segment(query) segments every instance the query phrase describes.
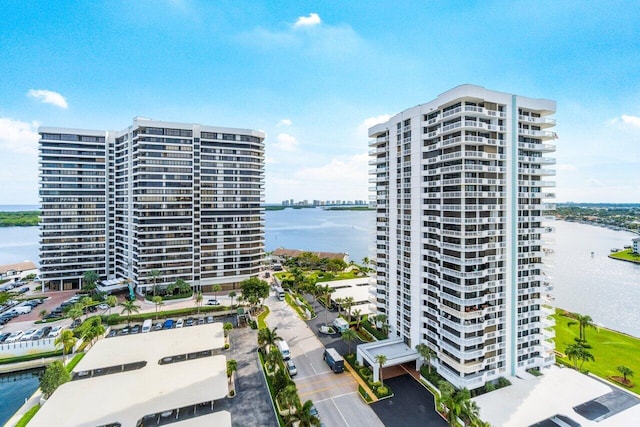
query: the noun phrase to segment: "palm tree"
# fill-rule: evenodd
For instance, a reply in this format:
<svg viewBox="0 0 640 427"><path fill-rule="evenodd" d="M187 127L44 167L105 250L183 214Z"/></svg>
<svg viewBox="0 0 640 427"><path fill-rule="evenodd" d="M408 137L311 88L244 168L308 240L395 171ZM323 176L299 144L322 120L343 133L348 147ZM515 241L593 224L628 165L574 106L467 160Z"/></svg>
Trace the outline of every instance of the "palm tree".
<svg viewBox="0 0 640 427"><path fill-rule="evenodd" d="M287 426L292 426L296 425L299 427L315 427L320 426L320 419L316 416L311 414L311 409L313 406L312 400L307 400L303 405L298 401L296 408L296 412L290 415L288 419Z"/></svg>
<svg viewBox="0 0 640 427"><path fill-rule="evenodd" d="M593 319L588 315L583 315L576 313L574 313L575 319L576 320L567 322L567 326L578 325L579 327L579 341L586 341L586 328L589 327L597 330L597 326L593 323Z"/></svg>
<svg viewBox="0 0 640 427"><path fill-rule="evenodd" d="M278 363L281 359L281 352L276 349L271 351L266 355L265 360L266 365L270 368L269 370L274 373L275 373Z"/></svg>
<svg viewBox="0 0 640 427"><path fill-rule="evenodd" d="M233 303L235 296L236 298L237 293L234 291L230 291L228 295L231 300L231 307L233 307Z"/></svg>
<svg viewBox="0 0 640 427"><path fill-rule="evenodd" d="M621 365L623 366L619 366L616 368L623 376L625 384L627 381L627 376L633 376L634 372L629 368L625 366Z"/></svg>
<svg viewBox="0 0 640 427"><path fill-rule="evenodd" d="M355 302L354 297L349 296L349 297L344 298L344 304L346 305L348 316L349 321L351 321L351 309L354 303Z"/></svg>
<svg viewBox="0 0 640 427"><path fill-rule="evenodd" d="M83 314L83 309L81 304L77 303L71 307L67 313L67 314L75 323L75 320L81 318Z"/></svg>
<svg viewBox="0 0 640 427"><path fill-rule="evenodd" d="M331 295L335 290L327 285L322 286L318 287L319 297L323 300L325 307L325 326L328 326L328 313L331 301Z"/></svg>
<svg viewBox="0 0 640 427"><path fill-rule="evenodd" d="M158 318L158 314L160 306L161 306L164 304L162 296L156 295L158 296L153 296L152 300L155 305L156 311L156 321Z"/></svg>
<svg viewBox="0 0 640 427"><path fill-rule="evenodd" d="M433 350L427 345L423 343L419 343L421 344L416 345L415 349L420 355L426 361L428 365L428 369L429 375L431 372L431 358L435 355Z"/></svg>
<svg viewBox="0 0 640 427"><path fill-rule="evenodd" d="M359 330L360 328L361 316L362 310L360 309L354 309L353 312L353 316L355 317L356 321L356 327L355 325L356 330Z"/></svg>
<svg viewBox="0 0 640 427"><path fill-rule="evenodd" d="M271 347L275 345L277 341L281 341L283 339L276 333L277 327L271 329L267 327L266 328L260 329L258 333L258 345L264 350L270 349Z"/></svg>
<svg viewBox="0 0 640 427"><path fill-rule="evenodd" d="M388 360L386 355L382 354L379 354L374 357L376 361L379 365L379 377L381 384L382 385L383 385L382 370L383 366L387 361Z"/></svg>
<svg viewBox="0 0 640 427"><path fill-rule="evenodd" d="M342 332L341 336L342 340L348 343L348 352L350 355L351 351L350 350L351 342L356 340L358 337L357 333L352 329L350 328L343 332Z"/></svg>
<svg viewBox="0 0 640 427"><path fill-rule="evenodd" d="M119 304L119 305L123 307L121 314L127 314L127 324L130 325L130 317L132 313L136 313L139 312L140 306L136 305L134 301L125 300L125 301Z"/></svg>
<svg viewBox="0 0 640 427"><path fill-rule="evenodd" d="M581 371L586 360L587 361L595 361L595 357L590 353L586 347L579 343L575 343L570 345L566 348L565 353L574 363L574 367L577 368L577 361L579 360L581 361L580 368Z"/></svg>
<svg viewBox="0 0 640 427"><path fill-rule="evenodd" d="M298 399L297 390L295 385L296 384L292 383L288 385L278 393L278 397L281 404L287 408L291 409L295 406Z"/></svg>
<svg viewBox="0 0 640 427"><path fill-rule="evenodd" d="M86 309L90 306L94 304L94 302L92 298L87 296L83 297L82 297L79 303L80 305L81 303L82 307L83 313L87 312L87 318L88 316L89 311L84 309Z"/></svg>
<svg viewBox="0 0 640 427"><path fill-rule="evenodd" d="M214 294L214 299L217 299L217 292L221 291L221 289L222 289L220 285L217 284L212 286L212 290Z"/></svg>
<svg viewBox="0 0 640 427"><path fill-rule="evenodd" d="M336 303L338 309L338 313L339 315L341 314L344 302L344 298L341 298L339 297L335 299L335 303Z"/></svg>
<svg viewBox="0 0 640 427"><path fill-rule="evenodd" d="M469 412L477 411L477 406L472 405L470 402L470 393L465 387L463 389L443 394L440 401L447 407L448 411L446 415L446 419L451 427L455 427L458 425L457 420L463 414L472 419L473 415L469 415Z"/></svg>
<svg viewBox="0 0 640 427"><path fill-rule="evenodd" d="M158 276L159 278L161 274L160 270L154 269L148 272L149 276L153 281L153 295L155 298L156 294L156 289Z"/></svg>
<svg viewBox="0 0 640 427"><path fill-rule="evenodd" d="M86 271L83 275L83 282L82 287L83 289L89 291L92 295L95 291L97 282L100 278L98 274L94 271L90 270L91 271Z"/></svg>
<svg viewBox="0 0 640 427"><path fill-rule="evenodd" d="M64 329L54 342L54 345L57 347L62 344L63 352L63 357L72 351L74 346L77 341L74 335L72 330L68 329Z"/></svg>
<svg viewBox="0 0 640 427"><path fill-rule="evenodd" d="M39 312L39 318L40 316L41 320L44 320L45 316L49 313L48 312L46 309L44 309Z"/></svg>
<svg viewBox="0 0 640 427"><path fill-rule="evenodd" d="M106 303L109 307L109 313L111 316L111 309L115 306L117 305L117 297L112 295L108 295L106 299Z"/></svg>
<svg viewBox="0 0 640 427"><path fill-rule="evenodd" d="M105 329L99 316L95 316L88 321L91 322L90 327L85 330L83 337L85 340L89 340L92 344L96 337L99 337L105 333Z"/></svg>
<svg viewBox="0 0 640 427"><path fill-rule="evenodd" d="M362 261L364 268L365 272L368 272L369 270L369 266L371 262L369 258L365 256Z"/></svg>
<svg viewBox="0 0 640 427"><path fill-rule="evenodd" d="M198 291L195 296L195 304L197 308L197 316L199 316L200 308L202 304L203 300L203 297L202 292Z"/></svg>

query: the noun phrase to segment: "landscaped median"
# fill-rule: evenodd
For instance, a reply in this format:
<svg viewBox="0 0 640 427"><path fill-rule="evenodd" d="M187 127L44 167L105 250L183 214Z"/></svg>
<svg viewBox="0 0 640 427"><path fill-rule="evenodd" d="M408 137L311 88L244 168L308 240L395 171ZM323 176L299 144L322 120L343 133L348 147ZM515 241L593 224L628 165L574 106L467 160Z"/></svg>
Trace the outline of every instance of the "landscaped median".
<svg viewBox="0 0 640 427"><path fill-rule="evenodd" d="M297 304L294 298L298 299L289 293L285 293L285 300L290 307L293 308L302 320L309 320L315 316L312 308L306 301L302 300L303 305L311 314L310 319L303 310L301 306Z"/></svg>
<svg viewBox="0 0 640 427"><path fill-rule="evenodd" d="M356 380L360 385L359 390L360 394L365 401L365 402L370 403L386 398L393 397L393 393L389 387L385 385L380 381L376 382L373 381L373 373L370 367L359 365L356 358L355 354L349 354L344 356L345 362L345 366L350 373L355 374L354 376Z"/></svg>

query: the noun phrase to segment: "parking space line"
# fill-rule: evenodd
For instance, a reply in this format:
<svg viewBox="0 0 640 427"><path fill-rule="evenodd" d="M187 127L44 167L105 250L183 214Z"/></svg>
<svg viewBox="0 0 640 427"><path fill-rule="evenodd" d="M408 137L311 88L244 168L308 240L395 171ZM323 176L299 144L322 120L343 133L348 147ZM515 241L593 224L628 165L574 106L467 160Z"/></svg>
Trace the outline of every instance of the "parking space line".
<svg viewBox="0 0 640 427"><path fill-rule="evenodd" d="M343 380L342 378L337 380L332 378L328 378L323 380L304 383L305 384L297 384L298 387L306 387L315 385L329 382L330 383L331 383L335 386L347 384L352 384L356 382L352 377L349 377L345 376Z"/></svg>
<svg viewBox="0 0 640 427"><path fill-rule="evenodd" d="M353 394L355 394L358 392L347 392L349 393L345 393L338 395L334 396L319 400L316 400L313 402L318 403L323 402L328 400L332 400L338 398Z"/></svg>
<svg viewBox="0 0 640 427"><path fill-rule="evenodd" d="M336 404L333 398L332 397L331 402L335 407L338 413L346 425L348 426L349 424Z"/></svg>

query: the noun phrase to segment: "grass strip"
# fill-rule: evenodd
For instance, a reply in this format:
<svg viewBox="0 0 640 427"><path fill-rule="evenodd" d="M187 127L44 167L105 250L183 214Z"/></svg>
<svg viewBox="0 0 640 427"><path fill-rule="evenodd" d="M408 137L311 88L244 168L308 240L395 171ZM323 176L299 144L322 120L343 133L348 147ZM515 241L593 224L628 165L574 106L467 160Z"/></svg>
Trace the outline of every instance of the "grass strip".
<svg viewBox="0 0 640 427"><path fill-rule="evenodd" d="M27 355L0 359L0 364L5 364L16 363L34 360L51 357L60 356L62 355L62 350L57 350L55 351L44 352L40 353Z"/></svg>
<svg viewBox="0 0 640 427"><path fill-rule="evenodd" d="M66 366L66 368L68 372L72 372L72 371L75 367L85 355L87 353L77 353L73 358Z"/></svg>
<svg viewBox="0 0 640 427"><path fill-rule="evenodd" d="M270 310L268 306L264 306L264 310L258 316L258 328L260 329L267 328L266 319L266 317L270 314Z"/></svg>
<svg viewBox="0 0 640 427"><path fill-rule="evenodd" d="M41 408L40 404L37 404L26 412L25 413L15 425L15 427L25 427L35 415L39 410Z"/></svg>

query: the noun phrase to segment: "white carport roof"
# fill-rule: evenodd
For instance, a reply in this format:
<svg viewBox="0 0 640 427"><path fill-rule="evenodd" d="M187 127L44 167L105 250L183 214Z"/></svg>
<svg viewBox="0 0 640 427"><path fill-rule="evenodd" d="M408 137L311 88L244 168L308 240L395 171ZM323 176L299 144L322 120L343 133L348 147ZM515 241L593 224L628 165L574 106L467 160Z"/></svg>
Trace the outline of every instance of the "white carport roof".
<svg viewBox="0 0 640 427"><path fill-rule="evenodd" d="M382 366L384 367L393 366L408 362L417 360L420 356L417 351L408 346L401 338L393 338L385 340L375 341L370 343L358 345L357 350L358 356L368 360L373 365L377 367L376 356L380 354L384 354L388 361Z"/></svg>
<svg viewBox="0 0 640 427"><path fill-rule="evenodd" d="M221 330L221 325L213 324L102 340L88 352L75 371L88 370L137 361L147 361L147 365L140 369L78 380L63 384L43 406L30 423L32 427L59 425L70 426L95 426L118 422L125 426L134 426L144 415L162 412L203 402L224 398L228 392L226 372L226 357L221 355L194 359L163 365L158 364L158 360L165 356L195 352L214 348L213 341L201 339ZM186 420L184 426L193 425Z"/></svg>

